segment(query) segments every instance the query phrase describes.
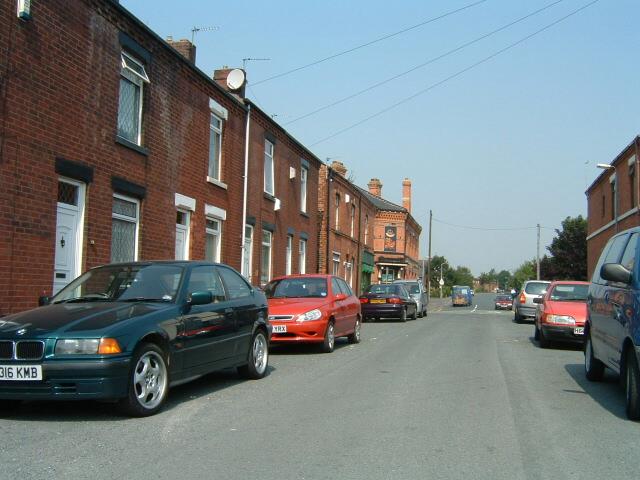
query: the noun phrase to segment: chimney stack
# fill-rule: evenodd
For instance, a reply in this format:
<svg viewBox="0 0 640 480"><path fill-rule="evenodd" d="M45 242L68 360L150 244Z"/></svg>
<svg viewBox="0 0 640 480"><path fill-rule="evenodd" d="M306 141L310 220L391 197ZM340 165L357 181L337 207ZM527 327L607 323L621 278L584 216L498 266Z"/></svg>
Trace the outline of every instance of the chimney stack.
<svg viewBox="0 0 640 480"><path fill-rule="evenodd" d="M382 184L380 180L377 178L372 178L368 184L367 185L370 193L379 197L381 197L382 188Z"/></svg>
<svg viewBox="0 0 640 480"><path fill-rule="evenodd" d="M332 162L331 167L335 172L342 176L346 178L347 169L342 162L336 160Z"/></svg>
<svg viewBox="0 0 640 480"><path fill-rule="evenodd" d="M191 62L195 64L196 56L196 46L186 39L182 39L177 41L173 41L173 37L167 36L166 42L183 56Z"/></svg>
<svg viewBox="0 0 640 480"><path fill-rule="evenodd" d="M239 98L241 100L245 98L246 74L245 70L225 67L221 69L215 70L214 73L213 78L223 89ZM230 72L237 70L242 73L245 77L240 88L235 89L231 89L227 80Z"/></svg>
<svg viewBox="0 0 640 480"><path fill-rule="evenodd" d="M411 214L411 203L412 185L411 181L407 178L405 178L402 183L402 206Z"/></svg>

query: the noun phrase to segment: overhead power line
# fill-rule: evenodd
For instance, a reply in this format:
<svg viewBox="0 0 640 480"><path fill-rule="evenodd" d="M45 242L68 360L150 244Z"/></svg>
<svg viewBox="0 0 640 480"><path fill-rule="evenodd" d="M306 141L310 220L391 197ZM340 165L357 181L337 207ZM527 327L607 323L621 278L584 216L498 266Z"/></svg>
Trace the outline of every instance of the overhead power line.
<svg viewBox="0 0 640 480"><path fill-rule="evenodd" d="M461 225L448 222L433 217L433 221L442 224L454 227L473 230L490 231L512 231L529 230L536 229L538 226L520 227L485 227L475 226Z"/></svg>
<svg viewBox="0 0 640 480"><path fill-rule="evenodd" d="M488 0L480 0L475 2L432 18L395 32L388 34L365 43L325 57L312 62L272 76L253 83L254 86L279 78L283 77L302 70L355 51L372 45L415 29L444 18L486 2Z"/></svg>
<svg viewBox="0 0 640 480"><path fill-rule="evenodd" d="M357 122L311 144L310 147L317 145L344 133L406 103L423 94L463 74L511 49L537 35L547 30L598 2L600 0L593 0L557 20L511 44L506 47L499 50L477 62L421 90L412 95L401 100Z"/></svg>
<svg viewBox="0 0 640 480"><path fill-rule="evenodd" d="M359 96L424 67L466 48L523 21L552 7L564 1L565 0L557 0L549 4L483 35L465 43L442 54L432 58L403 72L376 83L366 88L328 104L325 105L305 114L295 118L285 123L287 125L309 117Z"/></svg>

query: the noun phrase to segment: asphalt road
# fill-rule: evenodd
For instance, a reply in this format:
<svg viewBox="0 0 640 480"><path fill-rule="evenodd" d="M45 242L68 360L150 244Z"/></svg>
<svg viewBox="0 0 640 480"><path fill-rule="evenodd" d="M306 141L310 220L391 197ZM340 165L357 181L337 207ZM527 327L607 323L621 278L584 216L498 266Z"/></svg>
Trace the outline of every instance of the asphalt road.
<svg viewBox="0 0 640 480"><path fill-rule="evenodd" d="M429 317L405 323L381 322L364 324L362 344L352 345L340 340L333 354L320 354L302 346L274 349L268 378L257 381L242 381L232 372L212 375L172 390L166 409L157 416L145 419L131 419L118 416L111 405L91 402L25 403L17 411L0 413L0 479L190 479L575 479L637 479L640 475L640 425L625 420L623 394L611 374L603 384L588 383L583 376L583 354L578 348L562 346L542 351L532 339L533 325L512 323L512 312L494 312L491 294L475 296L476 308L452 308L449 302L432 301Z"/></svg>

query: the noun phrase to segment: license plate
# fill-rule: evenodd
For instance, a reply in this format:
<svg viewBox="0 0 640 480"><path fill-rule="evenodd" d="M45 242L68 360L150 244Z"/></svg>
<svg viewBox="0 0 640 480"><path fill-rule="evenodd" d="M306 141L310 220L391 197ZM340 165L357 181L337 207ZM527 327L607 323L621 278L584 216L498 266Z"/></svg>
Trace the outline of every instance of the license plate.
<svg viewBox="0 0 640 480"><path fill-rule="evenodd" d="M385 303L386 303L386 300L384 299L373 299L369 302L372 303L378 304Z"/></svg>
<svg viewBox="0 0 640 480"><path fill-rule="evenodd" d="M273 329L272 332L275 333L286 333L287 331L287 326L285 325L273 325Z"/></svg>
<svg viewBox="0 0 640 480"><path fill-rule="evenodd" d="M42 381L42 365L0 365L0 381Z"/></svg>
<svg viewBox="0 0 640 480"><path fill-rule="evenodd" d="M574 330L574 334L577 335L584 335L584 327L575 327Z"/></svg>

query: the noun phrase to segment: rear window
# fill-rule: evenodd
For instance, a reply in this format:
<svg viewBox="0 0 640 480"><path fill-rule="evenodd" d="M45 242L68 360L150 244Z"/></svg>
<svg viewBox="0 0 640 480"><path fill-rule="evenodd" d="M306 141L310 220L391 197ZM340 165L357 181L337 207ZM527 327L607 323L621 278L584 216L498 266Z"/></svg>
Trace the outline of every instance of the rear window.
<svg viewBox="0 0 640 480"><path fill-rule="evenodd" d="M512 299L510 295L500 295L496 297L496 301L511 301Z"/></svg>
<svg viewBox="0 0 640 480"><path fill-rule="evenodd" d="M418 283L414 282L408 282L400 284L411 294L420 294L420 288Z"/></svg>
<svg viewBox="0 0 640 480"><path fill-rule="evenodd" d="M397 285L385 284L377 284L373 285L370 285L364 293L369 293L387 295L397 295L399 292L399 288Z"/></svg>
<svg viewBox="0 0 640 480"><path fill-rule="evenodd" d="M549 299L555 301L575 301L586 302L589 285L578 284L572 285L570 284L556 285L551 292Z"/></svg>
<svg viewBox="0 0 640 480"><path fill-rule="evenodd" d="M549 284L548 283L536 282L528 282L525 288L525 292L528 294L535 295L539 295L543 294L546 290Z"/></svg>

